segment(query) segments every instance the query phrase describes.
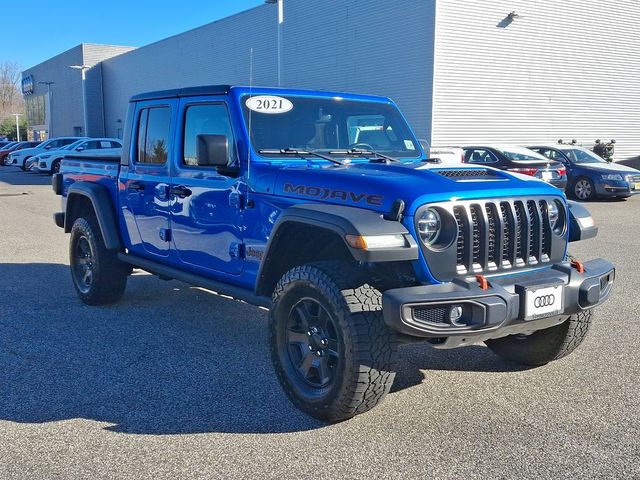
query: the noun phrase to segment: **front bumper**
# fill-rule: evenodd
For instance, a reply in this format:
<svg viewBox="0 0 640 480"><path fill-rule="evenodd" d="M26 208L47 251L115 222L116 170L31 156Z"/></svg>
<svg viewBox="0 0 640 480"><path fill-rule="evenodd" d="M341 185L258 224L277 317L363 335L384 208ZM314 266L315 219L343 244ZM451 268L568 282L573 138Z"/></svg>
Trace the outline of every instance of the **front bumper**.
<svg viewBox="0 0 640 480"><path fill-rule="evenodd" d="M625 180L603 180L601 179L595 183L595 189L597 196L604 197L627 197L636 192L635 188L635 184L631 184Z"/></svg>
<svg viewBox="0 0 640 480"><path fill-rule="evenodd" d="M615 267L603 258L584 263L584 273L579 272L567 262L555 264L548 268L489 279L489 288L483 291L475 279L457 279L449 283L387 290L383 295L383 311L385 323L397 332L414 337L430 338L436 347L452 348L519 333L529 333L561 323L570 315L592 308L606 301L610 295L615 277ZM563 284L563 311L548 317L524 320L524 289L538 287ZM461 306L464 313L459 321L453 322L449 321L449 312L452 306Z"/></svg>

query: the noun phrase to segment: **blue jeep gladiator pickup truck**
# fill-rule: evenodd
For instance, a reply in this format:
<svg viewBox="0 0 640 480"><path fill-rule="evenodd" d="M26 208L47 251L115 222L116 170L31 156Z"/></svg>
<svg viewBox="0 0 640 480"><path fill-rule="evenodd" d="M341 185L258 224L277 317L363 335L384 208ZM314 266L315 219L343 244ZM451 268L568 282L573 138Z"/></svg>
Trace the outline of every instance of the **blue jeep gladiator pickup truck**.
<svg viewBox="0 0 640 480"><path fill-rule="evenodd" d="M441 350L484 342L497 356L526 365L541 365L567 355L581 343L591 323L593 309L610 297L615 268L603 258L582 263L567 255L568 242L593 237L597 231L587 210L566 200L563 192L537 179L479 166L445 166L427 157L396 105L387 98L326 92L221 86L205 86L147 93L132 97L126 122L122 157L67 156L53 180L54 191L62 197L62 211L54 215L56 224L70 234L70 264L73 283L81 300L90 305L112 303L122 296L132 267L201 286L270 310L269 334L272 360L281 385L295 406L317 418L335 423L373 408L388 392L394 379L394 355L402 342L422 340Z"/></svg>

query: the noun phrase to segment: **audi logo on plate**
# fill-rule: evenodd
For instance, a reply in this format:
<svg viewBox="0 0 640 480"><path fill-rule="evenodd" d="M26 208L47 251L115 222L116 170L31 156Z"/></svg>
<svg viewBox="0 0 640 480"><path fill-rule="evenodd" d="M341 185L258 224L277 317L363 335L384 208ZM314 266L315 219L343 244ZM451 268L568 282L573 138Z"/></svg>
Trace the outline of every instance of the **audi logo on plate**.
<svg viewBox="0 0 640 480"><path fill-rule="evenodd" d="M553 305L555 301L555 297L552 293L548 295L543 295L539 296L534 299L534 306L537 308Z"/></svg>

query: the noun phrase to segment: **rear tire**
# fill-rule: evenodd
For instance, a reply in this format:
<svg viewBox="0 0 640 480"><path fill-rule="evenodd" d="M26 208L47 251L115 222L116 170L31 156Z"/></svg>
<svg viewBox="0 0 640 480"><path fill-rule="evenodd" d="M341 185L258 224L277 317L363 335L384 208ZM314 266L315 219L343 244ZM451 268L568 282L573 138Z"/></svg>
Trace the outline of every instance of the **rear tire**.
<svg viewBox="0 0 640 480"><path fill-rule="evenodd" d="M327 422L339 422L369 410L381 402L391 388L395 375L393 365L397 344L391 331L382 319L381 293L363 280L358 271L338 262L320 262L293 268L280 279L273 293L273 305L270 312L270 340L272 361L282 387L293 404L308 415Z"/></svg>
<svg viewBox="0 0 640 480"><path fill-rule="evenodd" d="M130 267L125 263L118 260L116 251L106 249L96 217L92 215L76 219L71 230L70 251L70 263L72 280L79 298L88 305L102 305L116 302L121 298L124 292Z"/></svg>
<svg viewBox="0 0 640 480"><path fill-rule="evenodd" d="M526 336L520 335L514 335L486 341L486 345L496 354L502 358L520 364L528 366L540 366L567 356L580 345L586 336L592 321L593 310L589 309L571 316L566 321L559 325L538 331Z"/></svg>

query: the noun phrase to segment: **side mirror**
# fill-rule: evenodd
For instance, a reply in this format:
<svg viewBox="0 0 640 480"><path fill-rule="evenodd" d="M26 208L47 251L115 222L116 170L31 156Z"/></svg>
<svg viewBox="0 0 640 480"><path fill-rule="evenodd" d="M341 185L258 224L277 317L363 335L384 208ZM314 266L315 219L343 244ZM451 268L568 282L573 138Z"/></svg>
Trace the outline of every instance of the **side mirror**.
<svg viewBox="0 0 640 480"><path fill-rule="evenodd" d="M46 149L44 150L49 150L53 147L50 145L48 145L44 147Z"/></svg>
<svg viewBox="0 0 640 480"><path fill-rule="evenodd" d="M85 147L81 146L80 146L75 149L75 150L79 152L83 151L84 149L85 151Z"/></svg>
<svg viewBox="0 0 640 480"><path fill-rule="evenodd" d="M229 152L229 141L228 137L224 135L206 134L199 134L196 138L197 146L196 144L197 166L207 166L224 167L228 166Z"/></svg>

